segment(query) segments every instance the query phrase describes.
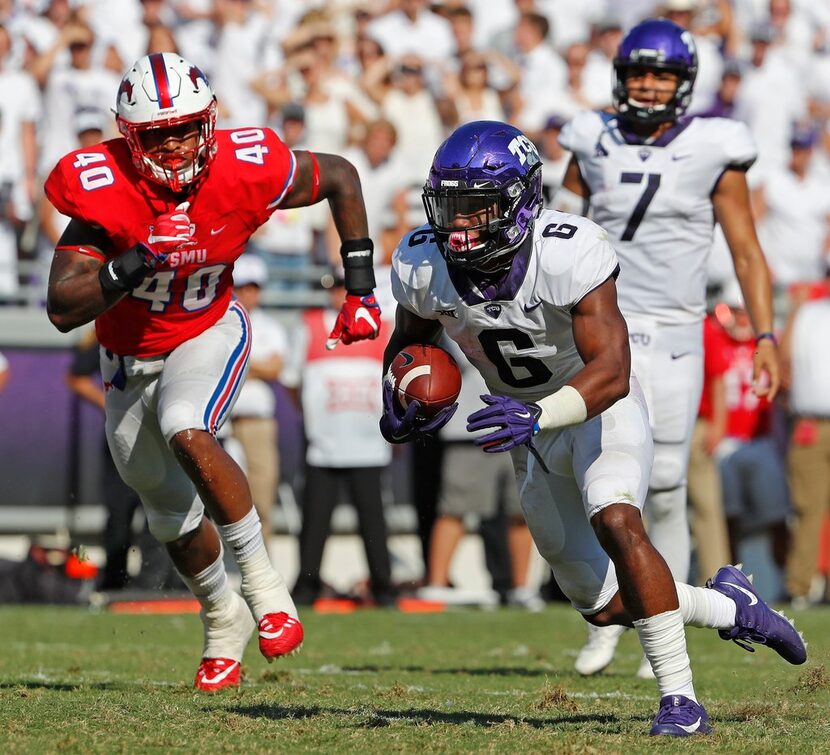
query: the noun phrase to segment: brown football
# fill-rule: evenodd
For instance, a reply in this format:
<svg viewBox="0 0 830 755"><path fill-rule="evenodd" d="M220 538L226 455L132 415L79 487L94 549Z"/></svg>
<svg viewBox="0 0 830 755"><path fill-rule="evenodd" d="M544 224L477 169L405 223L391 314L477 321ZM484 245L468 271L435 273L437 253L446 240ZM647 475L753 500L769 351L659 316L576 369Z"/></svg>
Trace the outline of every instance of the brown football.
<svg viewBox="0 0 830 755"><path fill-rule="evenodd" d="M432 418L442 409L455 402L459 394L461 386L461 372L454 358L440 347L428 344L412 344L399 352L393 360L390 369L393 380L394 395L401 406L405 409L413 399L421 403L418 415L424 418Z"/></svg>

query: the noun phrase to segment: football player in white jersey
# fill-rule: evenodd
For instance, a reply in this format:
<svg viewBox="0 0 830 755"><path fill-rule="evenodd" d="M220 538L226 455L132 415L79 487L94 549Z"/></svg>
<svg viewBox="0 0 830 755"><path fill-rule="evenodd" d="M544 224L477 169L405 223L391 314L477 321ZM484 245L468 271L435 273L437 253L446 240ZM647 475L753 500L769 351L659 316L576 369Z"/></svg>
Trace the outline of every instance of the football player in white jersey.
<svg viewBox="0 0 830 755"><path fill-rule="evenodd" d="M702 323L705 312L706 266L716 220L722 226L757 337L754 371L756 393L773 398L779 385L779 359L775 341L769 272L754 229L745 174L756 158L756 149L746 125L727 119L681 119L691 97L698 62L692 35L671 21L655 18L636 25L623 40L614 63L616 82L613 94L616 112L582 112L561 131L560 144L573 153L563 184L552 205L560 209L582 212L589 203L591 217L606 229L619 255L621 271L617 284L619 306L628 324L633 367L646 396L654 442L654 461L645 509L651 540L665 558L676 580L685 581L689 573L690 541L686 510L686 478L691 436L702 389ZM590 629L588 642L577 657L576 670L585 675L599 672L611 662L622 628ZM637 675L650 678L651 672L644 658Z"/></svg>
<svg viewBox="0 0 830 755"><path fill-rule="evenodd" d="M488 453L511 451L524 510L533 538L574 607L593 625L634 625L657 678L661 699L651 734L681 736L711 731L706 713L695 697L683 624L718 628L723 638L766 643L793 664L807 659L803 641L788 621L764 605L742 571L724 566L706 589L675 583L667 565L645 534L641 514L651 472L652 444L645 399L631 370L628 333L616 296L617 257L604 230L584 217L541 209L541 165L536 147L514 126L481 120L459 127L437 150L423 195L429 223L405 235L393 255L392 288L398 304L395 329L384 356L384 413L379 424L386 440L398 444L433 432L450 418L456 407L447 407L431 420L420 420L417 400L401 407L389 366L398 351L414 342L436 342L443 328L483 376L491 394L482 396L485 406L468 417L468 431L489 430L473 441Z"/></svg>

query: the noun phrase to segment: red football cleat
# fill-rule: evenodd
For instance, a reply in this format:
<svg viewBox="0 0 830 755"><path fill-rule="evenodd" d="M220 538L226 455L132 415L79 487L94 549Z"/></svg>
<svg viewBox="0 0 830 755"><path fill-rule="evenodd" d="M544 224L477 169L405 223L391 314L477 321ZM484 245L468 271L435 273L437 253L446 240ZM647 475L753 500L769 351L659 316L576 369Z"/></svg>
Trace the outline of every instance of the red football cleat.
<svg viewBox="0 0 830 755"><path fill-rule="evenodd" d="M270 662L279 657L294 653L299 651L303 640L304 634L302 626L298 619L290 616L285 612L265 614L259 623L259 644L260 652Z"/></svg>
<svg viewBox="0 0 830 755"><path fill-rule="evenodd" d="M239 661L226 658L203 658L197 671L194 684L195 688L202 691L213 692L231 687L239 688L241 679L241 666Z"/></svg>

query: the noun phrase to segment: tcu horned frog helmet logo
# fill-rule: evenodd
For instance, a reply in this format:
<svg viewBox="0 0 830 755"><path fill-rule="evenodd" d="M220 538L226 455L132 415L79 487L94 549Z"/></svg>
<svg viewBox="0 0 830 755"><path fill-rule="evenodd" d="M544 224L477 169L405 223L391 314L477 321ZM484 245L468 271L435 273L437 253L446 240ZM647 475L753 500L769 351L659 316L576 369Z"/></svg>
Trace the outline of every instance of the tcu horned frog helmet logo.
<svg viewBox="0 0 830 755"><path fill-rule="evenodd" d="M136 169L147 178L177 191L196 180L207 168L216 148L215 141L216 98L204 73L196 66L173 53L157 53L139 59L123 77L117 94L116 117L120 132L128 142ZM198 129L198 140L195 147L191 145L176 151L153 151L153 146L160 142L159 132L163 129L182 137Z"/></svg>

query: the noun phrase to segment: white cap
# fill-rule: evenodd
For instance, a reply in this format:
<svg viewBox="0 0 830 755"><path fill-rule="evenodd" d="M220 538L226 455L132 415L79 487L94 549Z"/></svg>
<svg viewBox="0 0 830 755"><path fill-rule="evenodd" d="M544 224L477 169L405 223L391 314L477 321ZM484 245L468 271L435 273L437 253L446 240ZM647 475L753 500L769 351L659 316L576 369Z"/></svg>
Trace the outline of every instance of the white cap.
<svg viewBox="0 0 830 755"><path fill-rule="evenodd" d="M697 0L665 0L663 5L666 11L676 11L680 12L685 11L693 11L697 9L698 4Z"/></svg>
<svg viewBox="0 0 830 755"><path fill-rule="evenodd" d="M261 288L265 286L268 281L268 273L266 264L261 258L253 254L244 254L235 261L233 275L234 286L242 286L252 284L259 286Z"/></svg>
<svg viewBox="0 0 830 755"><path fill-rule="evenodd" d="M75 114L74 119L75 133L80 134L86 131L95 130L104 131L108 120L106 115L102 110L87 108L81 108Z"/></svg>

